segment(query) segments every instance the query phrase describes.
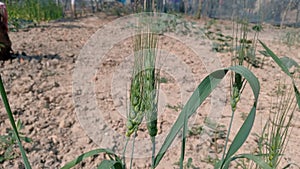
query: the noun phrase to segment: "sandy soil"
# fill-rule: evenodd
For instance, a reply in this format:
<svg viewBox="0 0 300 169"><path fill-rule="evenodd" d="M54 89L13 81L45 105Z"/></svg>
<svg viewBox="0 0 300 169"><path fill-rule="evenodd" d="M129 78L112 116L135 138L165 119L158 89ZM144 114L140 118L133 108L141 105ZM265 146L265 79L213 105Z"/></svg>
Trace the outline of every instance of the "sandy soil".
<svg viewBox="0 0 300 169"><path fill-rule="evenodd" d="M65 20L43 23L36 27L9 33L15 52L23 53L23 60L16 59L1 66L1 74L15 118L23 121L25 128L21 131L27 136L32 138L33 142L24 144L33 168L59 168L82 153L98 148L110 148L120 153L125 143L124 139L126 116L126 105L130 75L132 48L132 43L130 38L111 43L114 44L96 65L94 76L87 83L93 83L98 113L95 118L89 111L83 112L76 99L82 94L76 93L77 77L72 75L79 63L85 64L81 57L86 48L82 49L94 33L105 25L116 19L116 17L96 14L73 20ZM162 69L161 76L166 79L161 85L159 127L158 145L161 143L180 111L180 106L185 103L195 88L208 73L217 68L230 66L230 53L215 53L211 51L211 44L201 40L194 44L186 40L172 38L172 34L169 36L160 36L160 42L163 58L160 65ZM208 116L226 127L220 129L218 133L220 138L216 141L207 127L207 134L189 136L186 147L186 156L193 158L193 165L198 168L213 168L210 160L222 154L216 152L224 142L224 131L227 127L231 116L228 99L229 89L229 78L227 78L214 94L197 110L190 123L191 128L205 125L204 121ZM261 82L261 92L255 125L252 133L259 133L270 112L271 103L275 101L276 84L283 81L284 77L280 70L270 59L266 58L264 68L251 68ZM281 42L281 37L291 29L280 30L264 24L264 30L259 38L264 42L280 56L288 56L300 63L299 45L289 47ZM138 131L134 168L150 168L149 148L145 147L147 143L147 132L143 123L142 129ZM294 121L294 128L283 160L284 164L291 162L300 164L300 138L299 121L296 117ZM247 113L251 109L253 94L247 86L241 98L231 134L231 140L238 130L242 123L242 115ZM180 158L180 145L177 141L172 148L166 154L158 168L180 168L175 164ZM88 159L80 164L77 168L95 168L105 155L99 155ZM1 105L0 120L1 135L10 127L3 105ZM231 35L231 22L223 21L218 21L214 26L221 29L224 34ZM9 160L0 165L0 168L22 168L21 158L14 160ZM255 147L255 136L251 135L242 152L253 152ZM197 24L203 27L207 20L197 20ZM112 41L114 37L107 36L104 41ZM209 58L215 58L219 63L214 62ZM131 145L127 150L129 155Z"/></svg>

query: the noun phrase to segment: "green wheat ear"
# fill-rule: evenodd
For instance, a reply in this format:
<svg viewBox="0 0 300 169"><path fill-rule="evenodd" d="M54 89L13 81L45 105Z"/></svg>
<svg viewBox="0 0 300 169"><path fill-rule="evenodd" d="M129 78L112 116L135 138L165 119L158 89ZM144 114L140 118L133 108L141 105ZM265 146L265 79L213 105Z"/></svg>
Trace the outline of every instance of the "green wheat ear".
<svg viewBox="0 0 300 169"><path fill-rule="evenodd" d="M127 129L126 134L127 137L130 137L133 132L137 130L143 119L144 115L144 111L142 105L142 93L143 85L141 80L142 76L141 73L140 73L135 76L134 77L131 82L130 95L130 111L128 115L128 119L126 125Z"/></svg>
<svg viewBox="0 0 300 169"><path fill-rule="evenodd" d="M151 68L146 70L146 73L148 76L149 74L151 78L146 78L145 84L146 89L144 101L145 107L145 117L147 122L147 126L148 132L151 137L155 137L156 136L158 131L157 126L157 113L158 91L158 79L159 73L155 73L155 69Z"/></svg>
<svg viewBox="0 0 300 169"><path fill-rule="evenodd" d="M143 119L145 116L147 123L147 127L149 135L153 137L157 135L157 119L158 85L158 80L159 72L157 72L155 67L158 35L149 31L145 32L141 31L136 35L134 37L134 60L133 77L131 81L130 92L130 106L128 116L127 114L128 119L126 125L127 129L126 136L129 137L137 130Z"/></svg>

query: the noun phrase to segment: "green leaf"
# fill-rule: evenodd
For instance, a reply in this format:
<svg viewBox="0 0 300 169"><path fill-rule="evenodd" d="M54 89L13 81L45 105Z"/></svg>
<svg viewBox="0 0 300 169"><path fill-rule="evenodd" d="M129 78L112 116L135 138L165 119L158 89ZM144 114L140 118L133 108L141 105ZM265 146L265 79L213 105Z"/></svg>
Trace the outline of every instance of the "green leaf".
<svg viewBox="0 0 300 169"><path fill-rule="evenodd" d="M4 156L0 155L0 163L4 162L5 160Z"/></svg>
<svg viewBox="0 0 300 169"><path fill-rule="evenodd" d="M298 67L299 67L299 64L294 60L286 56L283 57L279 59L281 60L281 61L287 68L288 69L292 68L293 66Z"/></svg>
<svg viewBox="0 0 300 169"><path fill-rule="evenodd" d="M185 150L186 136L188 128L188 121L187 114L184 114L184 122L183 126L182 141L181 153L180 164L180 169L183 169L184 162Z"/></svg>
<svg viewBox="0 0 300 169"><path fill-rule="evenodd" d="M263 29L262 25L256 25L252 27L252 31L253 30L256 32L261 32Z"/></svg>
<svg viewBox="0 0 300 169"><path fill-rule="evenodd" d="M187 114L188 119L196 110L202 103L205 99L212 91L222 79L228 71L220 70L222 71L218 71L214 72L205 78L200 84L197 88L192 95L189 100L183 108L176 121L172 127L163 144L161 148L155 158L154 164L154 168L157 167L157 166L172 143L178 133L182 127L183 127L185 114Z"/></svg>
<svg viewBox="0 0 300 169"><path fill-rule="evenodd" d="M241 158L246 158L253 161L254 162L261 168L266 169L274 169L268 165L264 160L265 159L261 158L261 154L260 156L251 154L242 154L237 156L236 156L232 158L231 157L231 161Z"/></svg>
<svg viewBox="0 0 300 169"><path fill-rule="evenodd" d="M294 91L295 93L298 106L299 110L300 108L300 95L299 91L296 86L295 84L294 86Z"/></svg>
<svg viewBox="0 0 300 169"><path fill-rule="evenodd" d="M223 163L225 167L224 168L226 169L229 163L229 161L231 161L232 156L235 154L244 143L249 135L253 125L255 119L256 105L252 107L251 111L248 116L239 130L232 143L227 153L225 159L224 157ZM225 164L228 163L227 165ZM222 165L221 166L222 168Z"/></svg>
<svg viewBox="0 0 300 169"><path fill-rule="evenodd" d="M10 145L10 146L6 148L4 155L5 160L10 160L18 156L14 153L13 148L14 145Z"/></svg>
<svg viewBox="0 0 300 169"><path fill-rule="evenodd" d="M260 51L258 52L266 57L270 57L270 55L266 52L268 51Z"/></svg>
<svg viewBox="0 0 300 169"><path fill-rule="evenodd" d="M264 47L266 51L273 59L277 64L280 68L281 66L282 71L288 75L292 80L295 94L299 110L300 108L300 95L299 90L298 90L292 75L289 71L287 67L278 56L271 51L264 43L259 40L259 41L263 47Z"/></svg>
<svg viewBox="0 0 300 169"><path fill-rule="evenodd" d="M20 131L22 128L22 124L19 118L16 125L18 131Z"/></svg>
<svg viewBox="0 0 300 169"><path fill-rule="evenodd" d="M255 120L256 110L257 103L259 95L260 88L258 79L254 76L252 72L246 69L242 69L245 67L237 67L235 70L235 72L243 76L249 83L252 89L254 96L255 100L251 110L243 124L239 130L227 152L225 157L223 161L220 162L221 166L220 164L221 169L224 163L225 164L239 149L244 143L245 142L249 135ZM223 168L226 168L226 164L225 167Z"/></svg>
<svg viewBox="0 0 300 169"><path fill-rule="evenodd" d="M97 168L100 169L123 169L122 164L120 162L111 160L103 160Z"/></svg>
<svg viewBox="0 0 300 169"><path fill-rule="evenodd" d="M2 135L4 136L0 136L0 143L4 145L6 144L10 144L11 143L10 138L8 135Z"/></svg>
<svg viewBox="0 0 300 169"><path fill-rule="evenodd" d="M172 143L178 133L184 124L185 116L189 118L193 114L194 114L197 109L210 94L217 86L225 76L229 70L230 70L242 75L249 83L251 87L254 94L255 99L254 108L252 108L251 112L254 111L254 113L250 113L251 115L248 121L251 121L255 116L255 111L260 89L260 86L258 80L251 71L246 68L242 66L233 66L225 69L218 70L210 74L206 77L204 79L199 85L194 92L186 104L183 108L176 121L172 127L163 144L156 157L155 156L154 168L157 166ZM239 146L237 146L231 150L230 151L234 152ZM248 127L252 128L251 123L248 123ZM247 138L249 135L244 136Z"/></svg>
<svg viewBox="0 0 300 169"><path fill-rule="evenodd" d="M33 142L32 141L32 139L27 137L20 136L20 139L26 142L27 143Z"/></svg>
<svg viewBox="0 0 300 169"><path fill-rule="evenodd" d="M187 168L191 168L193 165L192 166L193 159L192 158L188 158L187 167Z"/></svg>
<svg viewBox="0 0 300 169"><path fill-rule="evenodd" d="M274 52L270 50L264 43L259 40L259 41L264 48L268 54L269 55L270 55L277 64L282 70L284 72L289 76L292 77L292 76L289 71L288 69L282 62L279 58L280 57L278 57L273 53Z"/></svg>
<svg viewBox="0 0 300 169"><path fill-rule="evenodd" d="M81 162L85 159L92 156L96 155L100 153L106 153L110 155L113 155L114 156L116 161L119 162L121 161L120 158L117 157L113 151L106 149L97 149L90 151L86 153L84 153L79 156L75 159L63 166L61 169L69 169L73 167Z"/></svg>

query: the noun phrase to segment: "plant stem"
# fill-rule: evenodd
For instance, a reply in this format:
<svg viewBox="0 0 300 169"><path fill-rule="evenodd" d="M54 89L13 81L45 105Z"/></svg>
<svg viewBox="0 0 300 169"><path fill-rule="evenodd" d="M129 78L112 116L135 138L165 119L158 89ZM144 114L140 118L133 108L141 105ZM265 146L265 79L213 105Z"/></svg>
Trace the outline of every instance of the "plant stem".
<svg viewBox="0 0 300 169"><path fill-rule="evenodd" d="M156 149L155 141L155 137L151 137L152 147L152 161L151 168L154 169L155 153L155 147Z"/></svg>
<svg viewBox="0 0 300 169"><path fill-rule="evenodd" d="M225 156L228 143L230 133L233 121L235 111L233 110L232 109L232 114L228 130L225 143L224 148L223 154L222 157L222 162L224 160ZM221 167L222 169L223 165L222 163Z"/></svg>
<svg viewBox="0 0 300 169"><path fill-rule="evenodd" d="M182 141L181 153L180 162L180 169L183 169L184 160L185 152L186 136L188 126L187 125L188 121L187 116L188 115L184 114L184 122L183 126Z"/></svg>
<svg viewBox="0 0 300 169"><path fill-rule="evenodd" d="M134 152L135 139L137 135L137 128L134 133L132 147L131 157L130 162L130 169L132 169L133 158Z"/></svg>
<svg viewBox="0 0 300 169"><path fill-rule="evenodd" d="M122 156L123 164L123 168L125 169L126 167L125 155L128 143L129 143L130 137L128 137L127 136L126 141L123 151L123 158Z"/></svg>

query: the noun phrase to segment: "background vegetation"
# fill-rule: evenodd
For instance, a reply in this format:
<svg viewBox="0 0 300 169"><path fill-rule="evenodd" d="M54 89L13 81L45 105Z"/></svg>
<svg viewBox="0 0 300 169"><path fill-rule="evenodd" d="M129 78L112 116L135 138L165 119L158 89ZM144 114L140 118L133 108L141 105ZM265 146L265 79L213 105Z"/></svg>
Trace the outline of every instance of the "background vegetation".
<svg viewBox="0 0 300 169"><path fill-rule="evenodd" d="M42 0L44 1L38 0L5 0L9 17L9 23L11 26L11 30L15 30L21 28L34 25L42 21L48 21L58 19L63 17L63 9L61 4L58 4L51 0Z"/></svg>

